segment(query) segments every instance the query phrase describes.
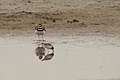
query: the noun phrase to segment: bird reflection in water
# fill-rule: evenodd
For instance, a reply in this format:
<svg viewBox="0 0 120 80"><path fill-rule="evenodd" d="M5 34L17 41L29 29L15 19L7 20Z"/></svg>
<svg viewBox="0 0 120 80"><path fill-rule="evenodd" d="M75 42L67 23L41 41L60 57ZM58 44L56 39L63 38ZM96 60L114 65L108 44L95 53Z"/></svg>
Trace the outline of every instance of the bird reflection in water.
<svg viewBox="0 0 120 80"><path fill-rule="evenodd" d="M47 42L45 42L41 44L46 48L48 52L47 53L51 52L48 50L51 50L54 54L54 49L53 45Z"/></svg>
<svg viewBox="0 0 120 80"><path fill-rule="evenodd" d="M51 60L53 58L54 54L54 48L52 44L46 42L42 42L41 41L37 42L38 47L35 49L35 51L36 56L38 56L41 61Z"/></svg>
<svg viewBox="0 0 120 80"><path fill-rule="evenodd" d="M49 54L45 55L45 56L42 60L42 61L47 60L49 60L53 58L54 54L55 53L53 53Z"/></svg>
<svg viewBox="0 0 120 80"><path fill-rule="evenodd" d="M35 50L36 57L37 56L39 56L39 59L42 59L45 54L45 47L43 47L43 46L38 44L38 46Z"/></svg>

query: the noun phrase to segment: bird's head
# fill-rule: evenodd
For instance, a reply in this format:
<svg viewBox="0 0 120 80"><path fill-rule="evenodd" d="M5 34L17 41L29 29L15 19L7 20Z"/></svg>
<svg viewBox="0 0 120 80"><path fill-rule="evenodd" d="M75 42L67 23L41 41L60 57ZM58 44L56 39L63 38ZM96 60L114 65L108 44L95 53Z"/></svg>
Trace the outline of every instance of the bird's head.
<svg viewBox="0 0 120 80"><path fill-rule="evenodd" d="M39 24L38 27L42 27L42 24Z"/></svg>

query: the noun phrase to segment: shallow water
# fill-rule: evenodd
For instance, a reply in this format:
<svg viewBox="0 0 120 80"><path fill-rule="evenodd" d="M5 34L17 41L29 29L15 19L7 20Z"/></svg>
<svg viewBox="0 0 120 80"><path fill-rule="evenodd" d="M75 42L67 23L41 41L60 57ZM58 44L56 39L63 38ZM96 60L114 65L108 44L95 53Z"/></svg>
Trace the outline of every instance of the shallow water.
<svg viewBox="0 0 120 80"><path fill-rule="evenodd" d="M119 64L120 58L120 46L119 41L117 38L103 37L99 36L99 37L90 36L82 37L61 37L63 38L56 37L52 38L48 37L46 37L47 41L52 43L55 48L55 55L52 60L46 61L40 61L38 58L35 54L35 49L38 45L34 44L35 37L29 38L31 37L17 37L11 38L13 37L4 38L0 38L0 47L1 45L0 52L1 50L0 59L0 80L48 80L78 80L89 79L87 80L94 79L118 79L120 78L119 73L120 75L120 62Z"/></svg>

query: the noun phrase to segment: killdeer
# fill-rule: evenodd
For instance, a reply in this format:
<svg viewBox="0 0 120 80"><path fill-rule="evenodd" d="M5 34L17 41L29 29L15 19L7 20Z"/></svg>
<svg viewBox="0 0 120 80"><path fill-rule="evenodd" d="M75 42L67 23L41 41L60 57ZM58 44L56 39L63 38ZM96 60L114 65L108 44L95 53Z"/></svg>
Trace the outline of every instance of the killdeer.
<svg viewBox="0 0 120 80"><path fill-rule="evenodd" d="M35 27L35 32L38 36L39 41L40 40L39 35L42 35L42 39L44 40L43 36L46 31L45 27L42 26L42 24L39 24L39 25Z"/></svg>
<svg viewBox="0 0 120 80"><path fill-rule="evenodd" d="M42 60L42 61L47 60L49 60L53 58L54 54L55 53L53 53L49 54L45 55L45 56Z"/></svg>

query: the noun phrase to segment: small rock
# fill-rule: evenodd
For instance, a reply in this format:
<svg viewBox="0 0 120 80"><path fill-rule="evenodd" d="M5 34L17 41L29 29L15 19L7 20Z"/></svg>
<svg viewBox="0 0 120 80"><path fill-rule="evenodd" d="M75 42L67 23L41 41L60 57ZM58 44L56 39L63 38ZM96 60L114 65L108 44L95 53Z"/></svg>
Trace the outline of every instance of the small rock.
<svg viewBox="0 0 120 80"><path fill-rule="evenodd" d="M78 20L74 19L73 18L73 22L80 22Z"/></svg>
<svg viewBox="0 0 120 80"><path fill-rule="evenodd" d="M55 18L52 22L56 22Z"/></svg>

